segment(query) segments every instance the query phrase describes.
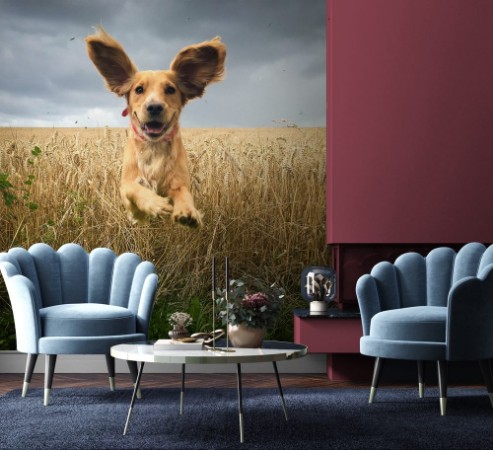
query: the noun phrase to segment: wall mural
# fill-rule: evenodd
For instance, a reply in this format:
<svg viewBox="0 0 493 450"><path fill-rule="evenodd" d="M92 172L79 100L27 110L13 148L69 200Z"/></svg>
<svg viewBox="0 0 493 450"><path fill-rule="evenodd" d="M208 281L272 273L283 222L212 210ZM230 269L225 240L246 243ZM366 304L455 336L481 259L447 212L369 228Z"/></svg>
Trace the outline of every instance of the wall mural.
<svg viewBox="0 0 493 450"><path fill-rule="evenodd" d="M325 244L326 64L326 0L288 0L233 0L149 1L68 2L49 0L40 9L35 2L4 2L0 22L0 39L8 44L0 52L0 252L16 246L27 248L39 241L57 248L68 242L77 242L87 250L108 246L119 254L129 250L156 264L160 282L151 323L150 338L166 337L171 327L167 317L178 310L191 315L190 333L212 330L210 263L214 255L219 263L229 257L231 278L269 286L274 282L285 294L268 337L292 339L292 308L307 306L300 294L300 274L307 265L327 266L331 260ZM0 349L16 348L8 296L0 280ZM117 96L106 93L91 58L108 86ZM223 268L218 266L218 285L224 287ZM116 41L103 31L94 31L92 27L100 23ZM167 147L176 159L169 163Z"/></svg>

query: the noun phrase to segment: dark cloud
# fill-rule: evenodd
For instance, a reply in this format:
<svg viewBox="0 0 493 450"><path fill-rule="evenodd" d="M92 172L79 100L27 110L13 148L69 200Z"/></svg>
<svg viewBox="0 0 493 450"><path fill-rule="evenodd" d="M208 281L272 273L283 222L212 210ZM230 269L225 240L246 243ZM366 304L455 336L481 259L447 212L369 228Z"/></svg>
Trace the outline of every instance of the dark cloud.
<svg viewBox="0 0 493 450"><path fill-rule="evenodd" d="M126 121L118 116L124 101L105 91L102 80L85 54L84 36L91 34L93 25L101 24L120 41L140 69L167 68L174 55L184 46L220 35L228 46L227 77L221 84L210 86L203 99L191 102L183 116L184 126L271 126L274 120L285 118L302 126L325 126L325 0L33 0L0 0L0 126L45 125L71 125L77 120L79 125L93 126L107 120L109 125L125 126Z"/></svg>

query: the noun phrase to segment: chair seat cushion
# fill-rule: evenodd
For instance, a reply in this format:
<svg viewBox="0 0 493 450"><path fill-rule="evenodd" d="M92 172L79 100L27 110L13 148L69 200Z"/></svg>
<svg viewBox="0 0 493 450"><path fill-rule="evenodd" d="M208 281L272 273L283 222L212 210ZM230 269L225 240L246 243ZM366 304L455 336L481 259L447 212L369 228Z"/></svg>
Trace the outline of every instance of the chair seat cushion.
<svg viewBox="0 0 493 450"><path fill-rule="evenodd" d="M44 308L40 310L40 314L43 332L43 336L101 336L118 335L135 333L136 329L136 319L134 313L126 308L104 304L90 303L79 303L75 304L64 304Z"/></svg>
<svg viewBox="0 0 493 450"><path fill-rule="evenodd" d="M414 341L445 342L446 333L447 307L423 306L418 306L384 311L379 313L374 316L371 321L370 332L370 337L377 339L399 341Z"/></svg>

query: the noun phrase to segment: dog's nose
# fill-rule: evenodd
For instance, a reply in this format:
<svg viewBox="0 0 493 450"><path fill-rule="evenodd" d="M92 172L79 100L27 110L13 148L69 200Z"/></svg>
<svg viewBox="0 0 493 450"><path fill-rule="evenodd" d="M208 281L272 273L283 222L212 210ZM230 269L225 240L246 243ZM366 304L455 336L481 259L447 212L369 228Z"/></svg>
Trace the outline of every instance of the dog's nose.
<svg viewBox="0 0 493 450"><path fill-rule="evenodd" d="M156 103L152 103L147 106L147 110L148 112L151 116L155 116L159 115L163 112L164 108L162 104Z"/></svg>

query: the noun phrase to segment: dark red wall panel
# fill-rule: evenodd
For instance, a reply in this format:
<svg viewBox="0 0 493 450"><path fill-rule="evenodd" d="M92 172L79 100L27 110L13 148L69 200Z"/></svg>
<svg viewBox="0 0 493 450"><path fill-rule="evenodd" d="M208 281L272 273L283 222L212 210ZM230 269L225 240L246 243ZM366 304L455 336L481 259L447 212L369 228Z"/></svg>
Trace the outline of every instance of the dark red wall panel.
<svg viewBox="0 0 493 450"><path fill-rule="evenodd" d="M328 123L327 194L327 239L329 243L449 243L474 241L493 242L493 85L493 0L328 0Z"/></svg>

